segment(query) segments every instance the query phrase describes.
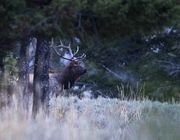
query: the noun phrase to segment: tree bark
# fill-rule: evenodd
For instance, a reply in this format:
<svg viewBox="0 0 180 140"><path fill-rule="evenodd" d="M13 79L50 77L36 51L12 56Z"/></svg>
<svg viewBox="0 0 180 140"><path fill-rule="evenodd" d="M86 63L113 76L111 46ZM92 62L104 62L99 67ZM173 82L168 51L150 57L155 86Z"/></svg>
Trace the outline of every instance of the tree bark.
<svg viewBox="0 0 180 140"><path fill-rule="evenodd" d="M40 108L45 109L45 111L47 111L49 96L49 78L48 71L49 67L50 49L49 44L50 46L50 41L43 41L42 39L38 39L37 41L37 45L35 57L34 73L33 88L33 117L35 118Z"/></svg>
<svg viewBox="0 0 180 140"><path fill-rule="evenodd" d="M28 109L28 84L29 78L28 63L28 41L25 39L24 38L21 42L20 52L19 65L19 82L22 93L22 95L19 95L23 97L23 107L24 105L25 109Z"/></svg>

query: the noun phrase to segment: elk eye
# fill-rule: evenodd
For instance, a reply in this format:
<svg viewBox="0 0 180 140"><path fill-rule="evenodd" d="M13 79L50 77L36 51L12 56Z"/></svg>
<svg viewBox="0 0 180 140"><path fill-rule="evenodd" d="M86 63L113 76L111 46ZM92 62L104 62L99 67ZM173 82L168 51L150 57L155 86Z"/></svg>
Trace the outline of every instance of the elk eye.
<svg viewBox="0 0 180 140"><path fill-rule="evenodd" d="M77 61L76 64L75 62L73 66L77 67L78 65L79 67L79 63Z"/></svg>

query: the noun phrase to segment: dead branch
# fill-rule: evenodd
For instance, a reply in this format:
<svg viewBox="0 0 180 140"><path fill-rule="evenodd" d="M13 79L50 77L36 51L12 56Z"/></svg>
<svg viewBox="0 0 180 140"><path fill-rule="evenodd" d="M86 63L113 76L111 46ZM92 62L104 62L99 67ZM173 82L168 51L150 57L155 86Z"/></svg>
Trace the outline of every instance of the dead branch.
<svg viewBox="0 0 180 140"><path fill-rule="evenodd" d="M117 73L113 71L104 65L101 64L102 67L116 78L121 81L130 83L132 85L136 85L137 81L138 83L140 79L135 75L134 76L131 72L123 70L124 69L119 70L119 72Z"/></svg>

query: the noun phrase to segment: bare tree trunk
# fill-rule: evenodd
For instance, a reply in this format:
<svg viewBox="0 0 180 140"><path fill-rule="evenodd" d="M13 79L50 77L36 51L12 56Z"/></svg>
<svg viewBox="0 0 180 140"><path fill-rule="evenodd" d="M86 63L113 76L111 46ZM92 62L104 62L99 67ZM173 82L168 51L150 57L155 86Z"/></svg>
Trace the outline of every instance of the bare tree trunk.
<svg viewBox="0 0 180 140"><path fill-rule="evenodd" d="M2 56L0 56L0 95L3 87L2 85L3 79L4 69L4 65L3 61L4 55Z"/></svg>
<svg viewBox="0 0 180 140"><path fill-rule="evenodd" d="M28 109L28 84L29 78L28 63L28 41L24 39L23 39L21 44L20 51L19 67L19 83L21 88L22 94L23 95L19 95L23 97L23 106L26 108L24 109Z"/></svg>
<svg viewBox="0 0 180 140"><path fill-rule="evenodd" d="M35 57L34 73L33 90L33 117L35 118L40 108L45 109L46 112L47 110L48 103L49 97L49 78L48 71L49 67L50 49L49 44L50 46L50 42L47 41L37 40L36 54Z"/></svg>

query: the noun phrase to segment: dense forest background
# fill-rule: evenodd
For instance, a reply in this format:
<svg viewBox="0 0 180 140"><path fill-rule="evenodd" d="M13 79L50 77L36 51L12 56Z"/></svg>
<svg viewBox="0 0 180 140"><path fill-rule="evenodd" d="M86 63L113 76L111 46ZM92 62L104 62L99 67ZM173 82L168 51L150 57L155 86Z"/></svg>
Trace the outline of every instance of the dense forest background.
<svg viewBox="0 0 180 140"><path fill-rule="evenodd" d="M169 100L173 99L180 100L180 4L179 0L13 0L4 0L0 2L0 53L0 86L1 90L8 89L16 81L17 77L23 74L23 64L22 60L26 60L25 54L30 40L35 37L39 40L49 40L52 38L65 40L72 43L74 46L79 45L81 51L87 55L86 65L88 72L77 84L86 85L86 88L93 91L92 93L97 95L115 97L134 97L147 96L152 99L165 100ZM59 61L55 62L58 66Z"/></svg>

